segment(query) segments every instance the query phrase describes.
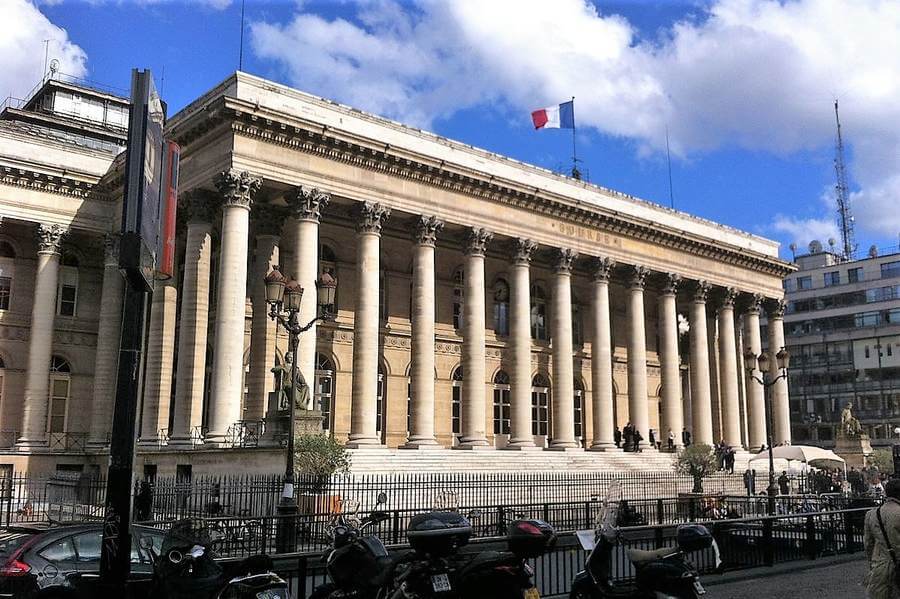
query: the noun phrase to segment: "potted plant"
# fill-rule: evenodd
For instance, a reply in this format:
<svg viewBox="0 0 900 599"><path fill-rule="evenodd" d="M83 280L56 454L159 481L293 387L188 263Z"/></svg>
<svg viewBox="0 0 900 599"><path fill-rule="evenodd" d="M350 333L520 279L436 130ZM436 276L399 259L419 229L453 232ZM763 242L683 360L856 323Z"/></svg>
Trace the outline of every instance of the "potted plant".
<svg viewBox="0 0 900 599"><path fill-rule="evenodd" d="M295 463L299 476L302 501L300 509L308 513L333 513L340 509L340 496L328 494L331 477L336 474L345 474L349 472L350 464L350 457L345 447L332 436L321 434L300 434L295 439Z"/></svg>
<svg viewBox="0 0 900 599"><path fill-rule="evenodd" d="M696 444L683 449L678 455L675 464L675 469L677 473L691 476L693 480L693 484L692 493L699 494L703 494L703 479L713 473L716 469L716 460L713 447L703 444Z"/></svg>

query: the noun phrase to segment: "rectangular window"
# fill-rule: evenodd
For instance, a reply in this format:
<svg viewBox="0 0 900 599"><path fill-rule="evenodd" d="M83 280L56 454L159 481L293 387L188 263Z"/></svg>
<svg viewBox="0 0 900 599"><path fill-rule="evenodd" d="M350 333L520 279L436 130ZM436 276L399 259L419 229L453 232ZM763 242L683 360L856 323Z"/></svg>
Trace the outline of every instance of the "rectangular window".
<svg viewBox="0 0 900 599"><path fill-rule="evenodd" d="M840 284L840 275L839 271L833 271L824 273L824 284L826 287L831 286L835 286Z"/></svg>
<svg viewBox="0 0 900 599"><path fill-rule="evenodd" d="M65 378L52 378L51 383L50 410L49 423L49 432L54 433L61 433L65 432L66 424L66 406L69 395L69 380Z"/></svg>
<svg viewBox="0 0 900 599"><path fill-rule="evenodd" d="M75 316L77 307L78 270L72 267L61 267L59 274L59 280L57 304L57 314L63 316Z"/></svg>
<svg viewBox="0 0 900 599"><path fill-rule="evenodd" d="M866 359L870 358L870 350L868 345L867 345L865 346L864 347L864 356Z"/></svg>
<svg viewBox="0 0 900 599"><path fill-rule="evenodd" d="M862 267L858 267L854 268L848 269L847 273L848 279L848 283L855 283L864 280Z"/></svg>
<svg viewBox="0 0 900 599"><path fill-rule="evenodd" d="M11 288L11 277L0 277L0 310L8 310L10 306Z"/></svg>
<svg viewBox="0 0 900 599"><path fill-rule="evenodd" d="M885 263L881 264L881 278L896 277L900 277L900 261L892 261L894 262Z"/></svg>
<svg viewBox="0 0 900 599"><path fill-rule="evenodd" d="M892 356L892 346L889 342L886 346L887 354L887 356Z"/></svg>
<svg viewBox="0 0 900 599"><path fill-rule="evenodd" d="M794 280L792 279L784 279L783 282L783 287L785 291L793 291L794 289Z"/></svg>
<svg viewBox="0 0 900 599"><path fill-rule="evenodd" d="M797 277L797 288L800 290L812 289L812 280L811 276L805 276L803 277Z"/></svg>

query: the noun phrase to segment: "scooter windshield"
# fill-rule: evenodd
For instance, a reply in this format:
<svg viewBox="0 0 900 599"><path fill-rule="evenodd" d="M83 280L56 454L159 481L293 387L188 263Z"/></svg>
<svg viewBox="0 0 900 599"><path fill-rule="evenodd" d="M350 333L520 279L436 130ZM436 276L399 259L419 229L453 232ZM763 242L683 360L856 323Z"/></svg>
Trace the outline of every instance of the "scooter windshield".
<svg viewBox="0 0 900 599"><path fill-rule="evenodd" d="M602 507L596 519L596 536L603 534L615 538L619 507L622 500L622 491L621 486L618 481L612 481L607 488Z"/></svg>

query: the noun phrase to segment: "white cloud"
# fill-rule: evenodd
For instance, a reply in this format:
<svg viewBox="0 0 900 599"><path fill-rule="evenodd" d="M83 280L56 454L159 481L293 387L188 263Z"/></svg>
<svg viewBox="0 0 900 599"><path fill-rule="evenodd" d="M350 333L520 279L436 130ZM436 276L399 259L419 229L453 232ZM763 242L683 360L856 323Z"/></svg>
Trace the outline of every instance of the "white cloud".
<svg viewBox="0 0 900 599"><path fill-rule="evenodd" d="M86 54L81 48L70 41L66 31L50 22L34 5L26 0L0 0L0 13L3 17L0 21L0 95L24 98L41 79L44 68L45 52L44 40L50 40L48 48L49 59L57 59L60 63L60 72L80 78L86 74Z"/></svg>
<svg viewBox="0 0 900 599"><path fill-rule="evenodd" d="M412 7L385 0L359 1L354 20L324 19L301 8L289 23L257 22L251 27L255 53L283 65L291 82L301 88L415 125L429 126L434 120L475 105L503 106L527 117L528 110L576 96L578 122L606 134L635 140L641 152L658 151L668 124L673 152L681 156L732 146L782 155L805 149L830 147L834 133L833 97L840 97L846 140L854 150L851 173L862 189L852 195L860 226L874 233L894 235L900 228L900 39L900 4L894 0L714 0L694 16L663 30L657 40L641 40L632 25L620 16L602 13L586 0L556 0L552 19L548 19L544 0L418 0ZM813 219L815 231L827 219Z"/></svg>
<svg viewBox="0 0 900 599"><path fill-rule="evenodd" d="M772 224L774 230L785 235L803 251L812 240L817 240L825 246L829 239L834 239L839 246L840 238L834 218L829 217L821 218L800 218L777 214Z"/></svg>

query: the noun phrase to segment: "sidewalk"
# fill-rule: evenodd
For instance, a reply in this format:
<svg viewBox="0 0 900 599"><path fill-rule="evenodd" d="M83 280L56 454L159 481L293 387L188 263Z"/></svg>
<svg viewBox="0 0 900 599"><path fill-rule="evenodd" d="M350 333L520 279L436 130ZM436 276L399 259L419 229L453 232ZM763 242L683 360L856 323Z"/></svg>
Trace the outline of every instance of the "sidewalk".
<svg viewBox="0 0 900 599"><path fill-rule="evenodd" d="M702 580L708 592L706 596L710 599L795 599L799 597L821 599L864 599L866 596L862 581L868 567L861 553L854 556L844 556L807 562L792 562L770 568L759 568L727 574L720 576L704 576Z"/></svg>

